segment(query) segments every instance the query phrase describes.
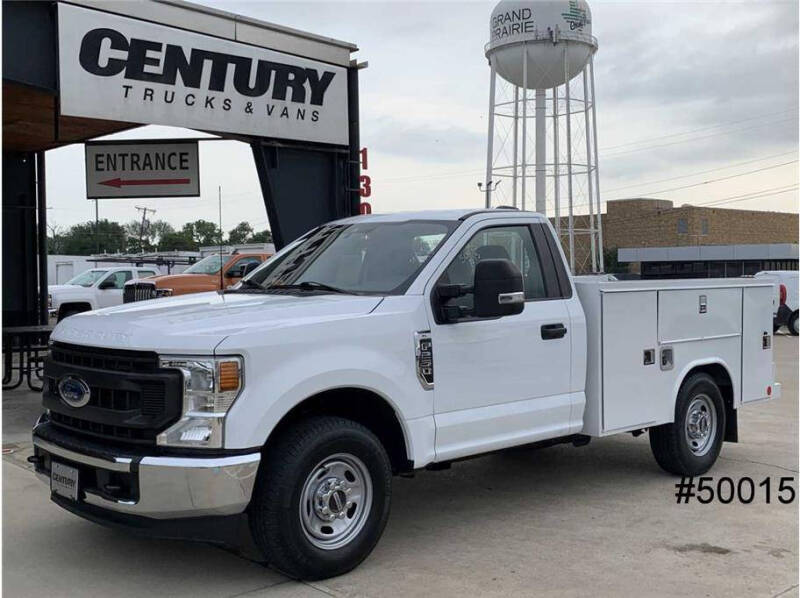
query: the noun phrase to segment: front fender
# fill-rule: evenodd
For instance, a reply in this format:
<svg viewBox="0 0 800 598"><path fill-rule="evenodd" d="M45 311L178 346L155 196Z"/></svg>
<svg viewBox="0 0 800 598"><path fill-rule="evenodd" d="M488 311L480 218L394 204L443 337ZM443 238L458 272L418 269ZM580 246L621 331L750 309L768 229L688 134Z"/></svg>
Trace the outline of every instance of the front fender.
<svg viewBox="0 0 800 598"><path fill-rule="evenodd" d="M245 388L232 407L226 419L225 436L225 448L248 448L264 445L271 432L286 414L303 401L322 392L342 388L356 388L370 391L384 399L393 409L403 430L409 453L413 453L413 435L408 431L407 420L433 416L433 393L423 389L417 380L411 357L400 359L385 351L367 351L362 347L354 345L347 347L313 350L288 360L283 358L271 372L268 365L252 376L247 368L249 363L258 363L256 359L245 356Z"/></svg>

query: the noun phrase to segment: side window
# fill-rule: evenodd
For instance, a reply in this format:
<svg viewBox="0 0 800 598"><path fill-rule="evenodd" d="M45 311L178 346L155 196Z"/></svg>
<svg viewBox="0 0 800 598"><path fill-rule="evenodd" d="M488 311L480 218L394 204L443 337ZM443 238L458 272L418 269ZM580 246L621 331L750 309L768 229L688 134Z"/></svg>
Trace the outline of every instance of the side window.
<svg viewBox="0 0 800 598"><path fill-rule="evenodd" d="M139 278L144 278L152 276L156 276L156 272L151 270L141 270L137 273Z"/></svg>
<svg viewBox="0 0 800 598"><path fill-rule="evenodd" d="M476 263L486 259L510 259L522 273L526 300L542 299L547 297L541 265L529 228L523 225L483 229L474 235L453 260L439 280L439 284L456 284L466 286L473 286ZM473 308L473 298L470 293L461 297L451 300L450 304L458 305L468 310Z"/></svg>
<svg viewBox="0 0 800 598"><path fill-rule="evenodd" d="M132 271L118 271L109 275L105 280L108 281L112 281L115 285L111 288L118 289L122 289L125 282L132 279Z"/></svg>

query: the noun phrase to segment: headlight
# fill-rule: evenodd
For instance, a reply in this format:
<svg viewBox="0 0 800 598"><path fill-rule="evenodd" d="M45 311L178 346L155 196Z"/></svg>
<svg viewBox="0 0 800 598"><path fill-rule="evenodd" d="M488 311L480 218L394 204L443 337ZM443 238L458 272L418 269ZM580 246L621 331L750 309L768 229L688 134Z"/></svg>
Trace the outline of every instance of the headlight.
<svg viewBox="0 0 800 598"><path fill-rule="evenodd" d="M169 288L156 288L154 291L154 297L156 298L172 296L173 292L173 289Z"/></svg>
<svg viewBox="0 0 800 598"><path fill-rule="evenodd" d="M240 392L243 385L243 362L241 357L218 357L162 356L159 362L161 368L174 369L181 371L183 378L183 402L182 417L177 423L158 435L156 444L171 446L187 446L211 448L221 448L223 440L222 436L225 416Z"/></svg>

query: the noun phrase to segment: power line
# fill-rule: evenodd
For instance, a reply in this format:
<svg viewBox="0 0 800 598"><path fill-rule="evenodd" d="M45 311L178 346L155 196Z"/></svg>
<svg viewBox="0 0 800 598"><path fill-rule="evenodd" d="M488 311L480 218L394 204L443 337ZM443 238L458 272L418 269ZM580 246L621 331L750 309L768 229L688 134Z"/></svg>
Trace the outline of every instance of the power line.
<svg viewBox="0 0 800 598"><path fill-rule="evenodd" d="M797 151L791 151L740 162L701 171L661 179L626 185L608 189L604 192L609 193L615 191L657 183L667 182L668 181L691 177L732 168L766 160L791 154L797 155ZM584 197L586 194L581 194L576 197ZM646 191L642 193L648 193Z"/></svg>
<svg viewBox="0 0 800 598"><path fill-rule="evenodd" d="M646 150L676 145L688 142L701 140L717 136L747 131L781 123L795 120L799 117L792 117L749 127L736 129L731 131L725 131L697 137L667 143L651 145L615 153L603 155L603 159L615 158L619 156Z"/></svg>
<svg viewBox="0 0 800 598"><path fill-rule="evenodd" d="M704 185L712 183L748 175L792 164L797 164L797 161L790 161L782 163L768 166L744 172L708 180L696 183L655 191L645 191L644 194L651 195L655 195Z"/></svg>
<svg viewBox="0 0 800 598"><path fill-rule="evenodd" d="M766 114L721 124L688 130L684 132L658 136L662 139L687 135L693 133L727 127L745 122L767 118L788 113L797 113L797 108ZM643 138L637 141L628 142L612 146L601 147L600 150L609 150L632 145L636 145L650 141L652 137L648 138Z"/></svg>

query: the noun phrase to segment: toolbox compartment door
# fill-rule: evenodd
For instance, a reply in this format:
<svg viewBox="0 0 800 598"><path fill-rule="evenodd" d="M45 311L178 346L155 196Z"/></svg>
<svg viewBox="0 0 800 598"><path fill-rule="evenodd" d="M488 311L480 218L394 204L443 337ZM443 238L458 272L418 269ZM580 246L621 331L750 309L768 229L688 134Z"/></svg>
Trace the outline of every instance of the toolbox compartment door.
<svg viewBox="0 0 800 598"><path fill-rule="evenodd" d="M742 325L741 288L696 288L659 291L658 323L660 343L665 344L740 335Z"/></svg>
<svg viewBox="0 0 800 598"><path fill-rule="evenodd" d="M742 352L742 378L741 388L742 403L769 397L766 389L774 383L773 362L773 340L772 303L774 287L765 286L761 287L743 287Z"/></svg>
<svg viewBox="0 0 800 598"><path fill-rule="evenodd" d="M628 292L607 292L602 294L602 346L603 393L602 428L605 433L655 422L663 408L658 403L663 400L665 389L660 387L662 378L657 361L657 291L632 291ZM653 351L653 361L646 364L645 351Z"/></svg>

